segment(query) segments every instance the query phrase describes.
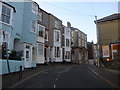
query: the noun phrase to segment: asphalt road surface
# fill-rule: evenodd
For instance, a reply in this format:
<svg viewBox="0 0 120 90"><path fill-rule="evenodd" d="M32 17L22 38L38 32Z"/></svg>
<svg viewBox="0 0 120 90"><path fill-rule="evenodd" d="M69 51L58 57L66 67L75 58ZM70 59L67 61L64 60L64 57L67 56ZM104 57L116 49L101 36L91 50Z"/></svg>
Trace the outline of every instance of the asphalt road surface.
<svg viewBox="0 0 120 90"><path fill-rule="evenodd" d="M14 84L14 88L117 88L118 86L118 79L117 75L112 73L96 67L91 65L81 64L83 65L73 65L65 66L67 65L57 67L50 69L42 71L37 73L32 76L30 76L30 78L22 81L21 82L16 84L15 86ZM27 76L29 77L29 75Z"/></svg>

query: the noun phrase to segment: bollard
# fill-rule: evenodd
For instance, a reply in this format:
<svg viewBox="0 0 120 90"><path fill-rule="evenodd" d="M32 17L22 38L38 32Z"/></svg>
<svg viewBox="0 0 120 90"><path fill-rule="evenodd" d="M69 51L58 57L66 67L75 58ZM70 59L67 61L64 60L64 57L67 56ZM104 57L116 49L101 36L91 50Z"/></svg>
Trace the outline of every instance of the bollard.
<svg viewBox="0 0 120 90"><path fill-rule="evenodd" d="M19 77L20 80L22 77L22 66L20 66Z"/></svg>

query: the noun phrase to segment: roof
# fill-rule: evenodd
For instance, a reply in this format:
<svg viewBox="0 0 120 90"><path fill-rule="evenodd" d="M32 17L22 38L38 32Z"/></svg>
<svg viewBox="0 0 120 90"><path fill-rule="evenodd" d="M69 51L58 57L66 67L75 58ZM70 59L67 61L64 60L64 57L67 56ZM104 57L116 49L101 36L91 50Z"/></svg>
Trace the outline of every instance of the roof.
<svg viewBox="0 0 120 90"><path fill-rule="evenodd" d="M120 19L120 13L116 13L114 14L113 14L109 16L107 16L101 19L98 19L97 22L98 23L109 21L111 21L115 20ZM96 24L96 21L95 22Z"/></svg>
<svg viewBox="0 0 120 90"><path fill-rule="evenodd" d="M41 8L39 8L40 10L48 14L48 15L51 14Z"/></svg>
<svg viewBox="0 0 120 90"><path fill-rule="evenodd" d="M62 20L61 20L52 14L50 13L48 14L54 17L54 18L62 22Z"/></svg>
<svg viewBox="0 0 120 90"><path fill-rule="evenodd" d="M71 31L73 31L77 30L82 33L86 35L87 37L87 34L86 34L82 31L77 28L71 27Z"/></svg>

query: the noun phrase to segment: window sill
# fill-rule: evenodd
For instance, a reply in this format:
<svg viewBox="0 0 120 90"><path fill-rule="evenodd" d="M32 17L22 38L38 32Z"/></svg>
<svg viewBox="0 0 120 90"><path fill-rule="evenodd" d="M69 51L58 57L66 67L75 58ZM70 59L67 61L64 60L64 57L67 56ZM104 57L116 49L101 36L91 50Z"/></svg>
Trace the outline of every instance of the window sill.
<svg viewBox="0 0 120 90"><path fill-rule="evenodd" d="M38 37L43 38L45 37L43 37L38 35Z"/></svg>
<svg viewBox="0 0 120 90"><path fill-rule="evenodd" d="M31 33L36 34L36 32L30 31Z"/></svg>
<svg viewBox="0 0 120 90"><path fill-rule="evenodd" d="M0 23L11 27L13 26L10 24L5 23L1 21L0 22Z"/></svg>

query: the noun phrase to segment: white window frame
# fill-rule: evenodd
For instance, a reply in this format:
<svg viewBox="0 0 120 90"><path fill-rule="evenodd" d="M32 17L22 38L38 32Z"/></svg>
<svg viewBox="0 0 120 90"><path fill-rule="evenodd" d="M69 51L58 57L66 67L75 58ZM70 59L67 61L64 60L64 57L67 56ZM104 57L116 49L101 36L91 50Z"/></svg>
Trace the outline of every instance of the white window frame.
<svg viewBox="0 0 120 90"><path fill-rule="evenodd" d="M36 33L37 31L37 22L35 20L32 20L31 21L31 24L30 27L31 25L30 30L32 33ZM33 31L32 23L33 24L32 22L34 21L35 23L35 31Z"/></svg>
<svg viewBox="0 0 120 90"><path fill-rule="evenodd" d="M54 24L55 22L55 28L59 29L57 28L59 28L59 24L58 20L55 20Z"/></svg>
<svg viewBox="0 0 120 90"><path fill-rule="evenodd" d="M39 37L43 37L44 39L45 35L45 26L38 24L38 34ZM40 28L39 27L43 27L43 36L40 36L39 34Z"/></svg>
<svg viewBox="0 0 120 90"><path fill-rule="evenodd" d="M66 39L66 47L70 47L70 40L68 39Z"/></svg>
<svg viewBox="0 0 120 90"><path fill-rule="evenodd" d="M13 8L7 5L0 2L0 23L1 23L12 26L13 13ZM2 19L2 5L3 5L11 10L10 14L10 18L9 23L3 22Z"/></svg>
<svg viewBox="0 0 120 90"><path fill-rule="evenodd" d="M37 4L33 2L32 5L32 13L36 14L37 16L38 12L38 8Z"/></svg>
<svg viewBox="0 0 120 90"><path fill-rule="evenodd" d="M40 10L38 13L38 18L41 22L42 20L42 12Z"/></svg>
<svg viewBox="0 0 120 90"><path fill-rule="evenodd" d="M54 38L55 42L59 42L61 42L61 34L60 30L55 30L54 33ZM57 35L55 34L59 33L59 37ZM58 41L57 40L57 36L59 39Z"/></svg>
<svg viewBox="0 0 120 90"><path fill-rule="evenodd" d="M44 44L42 43L37 43L37 55L44 56ZM39 49L39 47L41 44L42 49ZM40 50L40 51L39 52L39 50ZM41 54L41 52L42 52L42 53Z"/></svg>

